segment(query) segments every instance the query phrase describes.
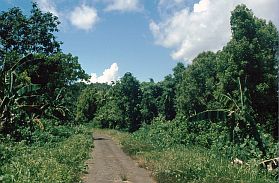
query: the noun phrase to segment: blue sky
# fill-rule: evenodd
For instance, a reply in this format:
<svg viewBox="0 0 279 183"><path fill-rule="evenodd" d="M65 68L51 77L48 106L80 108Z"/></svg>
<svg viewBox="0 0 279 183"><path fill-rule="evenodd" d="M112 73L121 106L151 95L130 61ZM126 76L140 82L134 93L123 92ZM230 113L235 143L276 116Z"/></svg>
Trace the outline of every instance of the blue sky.
<svg viewBox="0 0 279 183"><path fill-rule="evenodd" d="M254 11L255 15L273 21L278 28L279 23L276 12L279 10L279 0L233 0L229 1L217 0L101 0L35 0L43 11L49 11L58 16L61 22L60 31L57 35L58 40L65 42L62 46L63 51L79 57L79 61L86 72L92 75L91 82L107 82L118 79L126 72L131 72L141 81L146 81L152 78L156 81L160 81L167 75L172 73L172 69L179 60L186 65L191 64L191 60L200 52L209 50L216 51L222 48L230 38L230 31L229 20L230 12L238 3L245 3ZM30 12L31 1L23 0L0 0L0 10L5 11L9 8L16 6L20 7L26 13Z"/></svg>

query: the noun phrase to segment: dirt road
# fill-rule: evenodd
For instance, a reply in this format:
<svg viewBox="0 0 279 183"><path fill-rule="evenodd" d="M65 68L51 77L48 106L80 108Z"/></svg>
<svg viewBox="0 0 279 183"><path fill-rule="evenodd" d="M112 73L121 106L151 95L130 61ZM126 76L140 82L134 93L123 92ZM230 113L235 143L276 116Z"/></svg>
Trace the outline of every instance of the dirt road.
<svg viewBox="0 0 279 183"><path fill-rule="evenodd" d="M99 134L94 131L94 148L92 154L93 159L89 160L88 163L89 168L88 173L85 177L84 180L85 183L120 183L124 182L129 183L154 183L154 181L149 177L149 173L145 169L137 167L136 162L134 161L122 151L120 147L108 136L103 134Z"/></svg>

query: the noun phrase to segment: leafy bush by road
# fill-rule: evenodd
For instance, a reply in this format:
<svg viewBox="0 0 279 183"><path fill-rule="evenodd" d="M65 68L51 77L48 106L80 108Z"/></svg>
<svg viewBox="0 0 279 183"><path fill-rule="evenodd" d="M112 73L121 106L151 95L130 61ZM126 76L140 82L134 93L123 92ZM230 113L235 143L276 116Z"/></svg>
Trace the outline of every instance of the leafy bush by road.
<svg viewBox="0 0 279 183"><path fill-rule="evenodd" d="M5 141L0 143L1 162L0 171L0 182L11 183L26 183L45 182L43 183L63 182L67 183L72 182L79 182L80 178L81 172L85 170L84 161L89 158L89 153L92 146L92 132L89 127L82 126L72 127L61 126L61 127L54 126L50 128L39 137L40 141L31 145L26 144L24 141L20 142ZM43 143L44 135L48 134L49 140Z"/></svg>

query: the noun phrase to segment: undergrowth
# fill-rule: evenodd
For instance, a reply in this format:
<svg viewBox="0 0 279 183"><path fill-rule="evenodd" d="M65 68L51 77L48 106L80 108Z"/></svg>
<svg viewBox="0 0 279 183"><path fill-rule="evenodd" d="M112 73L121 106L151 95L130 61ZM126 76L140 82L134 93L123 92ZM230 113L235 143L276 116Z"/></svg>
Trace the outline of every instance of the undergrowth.
<svg viewBox="0 0 279 183"><path fill-rule="evenodd" d="M85 169L84 162L89 156L89 150L92 146L92 132L91 127L81 125L73 127L59 125L55 126L48 124L43 131L33 134L33 141L32 143L24 141L19 142L15 142L6 138L1 140L0 147L0 182L11 183L33 183L37 182L48 183L62 183L79 182L81 174Z"/></svg>
<svg viewBox="0 0 279 183"><path fill-rule="evenodd" d="M196 134L186 133L188 126L181 126L175 122L168 122L157 119L150 125L145 125L139 130L131 134L124 133L122 136L120 132L110 130L105 132L120 140L123 150L137 160L139 165L151 171L154 178L160 183L188 183L198 183L202 182L207 183L232 183L236 182L251 183L276 183L278 176L276 171L270 172L260 169L258 165L261 160L256 158L258 153L249 151L249 145L245 146L247 150L242 150L237 147L230 147L221 143L225 135L222 130L218 131L221 127L214 127L214 129L209 128L199 132L192 132ZM241 165L232 164L231 162L234 157L231 157L234 153L236 149L236 155L246 157L245 163Z"/></svg>
<svg viewBox="0 0 279 183"><path fill-rule="evenodd" d="M193 182L216 183L231 183L235 182L256 183L269 183L276 182L276 178L266 172L259 170L256 163L251 161L248 165L233 165L226 159L214 156L211 152L208 152L204 149L193 147L178 147L174 148L165 149L160 151L155 150L149 151L139 151L133 155L140 163L141 161L141 166L151 170L154 177L160 183L184 183L188 182L195 183ZM127 146L126 144L125 149L129 149L133 145Z"/></svg>

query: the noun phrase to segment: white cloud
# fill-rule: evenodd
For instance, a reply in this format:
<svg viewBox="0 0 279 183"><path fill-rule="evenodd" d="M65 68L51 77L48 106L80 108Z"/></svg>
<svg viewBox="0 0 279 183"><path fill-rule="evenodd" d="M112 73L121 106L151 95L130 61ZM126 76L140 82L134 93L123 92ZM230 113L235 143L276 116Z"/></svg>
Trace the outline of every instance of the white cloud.
<svg viewBox="0 0 279 183"><path fill-rule="evenodd" d="M121 11L125 12L132 11L137 11L141 10L141 8L139 4L138 0L108 0L109 4L108 5L105 9L105 11Z"/></svg>
<svg viewBox="0 0 279 183"><path fill-rule="evenodd" d="M222 48L227 43L231 36L230 27L230 13L237 4L243 3L253 10L256 16L270 20L272 20L279 28L279 21L276 12L279 12L279 0L233 0L229 1L219 0L201 0L192 7L193 8L182 5L180 9L175 8L175 12L163 18L163 20L157 23L153 21L150 22L149 26L154 36L156 44L173 49L171 55L173 59L178 60L183 59L190 62L199 53L207 50L216 51ZM183 1L177 0L178 5ZM161 0L162 2L166 0Z"/></svg>
<svg viewBox="0 0 279 183"><path fill-rule="evenodd" d="M91 29L96 24L99 19L97 12L97 11L95 8L84 5L82 5L80 6L75 8L71 14L70 15L70 21L72 24L73 25L80 29L86 30L87 31Z"/></svg>
<svg viewBox="0 0 279 183"><path fill-rule="evenodd" d="M208 0L202 0L198 3L194 4L193 11L197 13L207 11L209 7L210 1Z"/></svg>
<svg viewBox="0 0 279 183"><path fill-rule="evenodd" d="M251 0L244 0L242 1L238 0L241 2L245 4L247 4L248 8L252 9L256 16L269 20L271 20L279 29L279 20L278 16L279 8L279 1L277 0L259 0L255 1Z"/></svg>
<svg viewBox="0 0 279 183"><path fill-rule="evenodd" d="M118 67L117 63L113 63L110 67L110 68L104 70L103 74L102 75L98 77L96 73L92 73L91 76L90 81L88 82L93 83L106 83L110 84L113 80L114 83L118 78Z"/></svg>
<svg viewBox="0 0 279 183"><path fill-rule="evenodd" d="M53 1L49 0L37 0L34 2L37 2L40 9L44 12L49 12L58 17L59 17L60 14L59 13L56 8L56 6Z"/></svg>

